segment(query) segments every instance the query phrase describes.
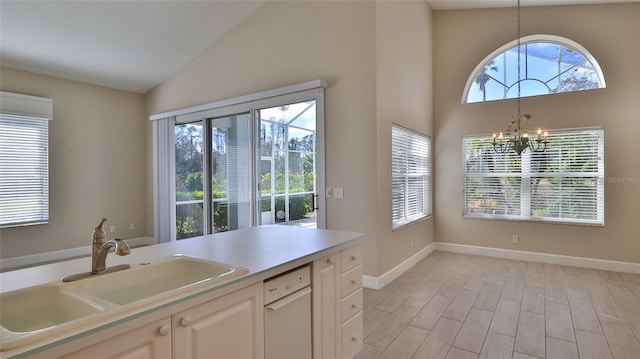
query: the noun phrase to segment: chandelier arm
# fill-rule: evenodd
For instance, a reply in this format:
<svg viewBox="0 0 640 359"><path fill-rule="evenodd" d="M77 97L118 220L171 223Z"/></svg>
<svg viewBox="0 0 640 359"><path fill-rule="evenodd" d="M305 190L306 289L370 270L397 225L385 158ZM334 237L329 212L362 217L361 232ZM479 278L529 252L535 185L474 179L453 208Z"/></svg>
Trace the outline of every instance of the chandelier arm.
<svg viewBox="0 0 640 359"><path fill-rule="evenodd" d="M549 141L544 140L540 140L536 139L535 141L530 141L531 142L529 146L532 152L543 152L546 150L546 146L548 142ZM534 142L535 142L535 144L533 143Z"/></svg>
<svg viewBox="0 0 640 359"><path fill-rule="evenodd" d="M497 153L504 154L510 152L512 148L512 145L510 141L506 143L508 144L500 143L494 143L493 148L494 146L494 151Z"/></svg>

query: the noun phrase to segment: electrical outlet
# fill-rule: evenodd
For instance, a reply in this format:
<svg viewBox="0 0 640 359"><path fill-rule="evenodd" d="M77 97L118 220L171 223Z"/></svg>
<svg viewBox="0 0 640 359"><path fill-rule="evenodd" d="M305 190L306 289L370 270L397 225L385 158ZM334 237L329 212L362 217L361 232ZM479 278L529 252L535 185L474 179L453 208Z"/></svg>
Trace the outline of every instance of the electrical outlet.
<svg viewBox="0 0 640 359"><path fill-rule="evenodd" d="M110 233L114 233L116 230L116 229L115 225L110 225L109 229Z"/></svg>
<svg viewBox="0 0 640 359"><path fill-rule="evenodd" d="M134 230L136 229L136 225L135 222L131 222L133 223L130 223L130 230Z"/></svg>
<svg viewBox="0 0 640 359"><path fill-rule="evenodd" d="M519 242L519 236L517 235L512 235L512 243L514 244L518 244Z"/></svg>

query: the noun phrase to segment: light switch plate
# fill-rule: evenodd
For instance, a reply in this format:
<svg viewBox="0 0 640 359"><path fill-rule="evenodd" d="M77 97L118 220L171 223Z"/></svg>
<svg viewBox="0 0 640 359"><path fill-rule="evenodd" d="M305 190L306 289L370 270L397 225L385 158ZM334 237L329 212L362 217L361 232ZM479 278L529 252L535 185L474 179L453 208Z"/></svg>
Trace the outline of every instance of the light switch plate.
<svg viewBox="0 0 640 359"><path fill-rule="evenodd" d="M343 188L334 188L333 190L333 194L334 198L338 199L342 199L344 196Z"/></svg>

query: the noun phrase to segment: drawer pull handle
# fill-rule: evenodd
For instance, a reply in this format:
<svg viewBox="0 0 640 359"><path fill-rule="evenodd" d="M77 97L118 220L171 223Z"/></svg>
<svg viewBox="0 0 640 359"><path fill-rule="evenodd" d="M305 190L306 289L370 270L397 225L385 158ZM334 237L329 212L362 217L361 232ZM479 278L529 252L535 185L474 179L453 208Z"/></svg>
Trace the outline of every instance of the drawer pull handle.
<svg viewBox="0 0 640 359"><path fill-rule="evenodd" d="M357 342L358 340L358 338L354 336L354 337L351 338L352 342Z"/></svg>
<svg viewBox="0 0 640 359"><path fill-rule="evenodd" d="M354 261L358 259L357 258L355 255L352 255L351 257L352 258L350 259Z"/></svg>
<svg viewBox="0 0 640 359"><path fill-rule="evenodd" d="M351 307L353 309L357 309L357 305L356 304L352 304Z"/></svg>
<svg viewBox="0 0 640 359"><path fill-rule="evenodd" d="M351 284L356 285L357 283L358 282L354 279L352 279L351 282Z"/></svg>
<svg viewBox="0 0 640 359"><path fill-rule="evenodd" d="M180 320L180 325L183 327L188 327L191 323L192 321L190 317L188 316L184 317Z"/></svg>
<svg viewBox="0 0 640 359"><path fill-rule="evenodd" d="M326 263L329 264L333 264L333 260L331 258L327 258Z"/></svg>
<svg viewBox="0 0 640 359"><path fill-rule="evenodd" d="M169 334L171 330L171 329L170 325L166 324L164 325L162 325L158 330L158 334L161 336L165 336Z"/></svg>

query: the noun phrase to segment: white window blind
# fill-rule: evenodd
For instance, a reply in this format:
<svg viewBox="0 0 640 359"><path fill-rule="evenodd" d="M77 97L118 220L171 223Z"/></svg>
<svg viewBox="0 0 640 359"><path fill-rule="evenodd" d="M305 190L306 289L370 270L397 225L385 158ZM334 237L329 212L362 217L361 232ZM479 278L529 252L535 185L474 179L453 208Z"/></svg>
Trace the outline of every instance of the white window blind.
<svg viewBox="0 0 640 359"><path fill-rule="evenodd" d="M493 151L490 135L476 136L468 136L463 139L464 171L464 204L463 215L467 217L484 218L494 218L596 225L604 225L604 131L602 127L562 130L554 130L549 136L547 151L538 153L524 152L521 157L514 153L498 154Z"/></svg>
<svg viewBox="0 0 640 359"><path fill-rule="evenodd" d="M428 136L394 125L392 129L392 228L396 229L432 215L431 214L431 140Z"/></svg>
<svg viewBox="0 0 640 359"><path fill-rule="evenodd" d="M0 228L7 227L47 223L49 216L49 185L48 156L48 122L51 118L52 112L52 100L35 97L3 92L0 103Z"/></svg>

